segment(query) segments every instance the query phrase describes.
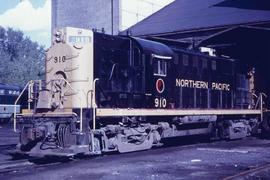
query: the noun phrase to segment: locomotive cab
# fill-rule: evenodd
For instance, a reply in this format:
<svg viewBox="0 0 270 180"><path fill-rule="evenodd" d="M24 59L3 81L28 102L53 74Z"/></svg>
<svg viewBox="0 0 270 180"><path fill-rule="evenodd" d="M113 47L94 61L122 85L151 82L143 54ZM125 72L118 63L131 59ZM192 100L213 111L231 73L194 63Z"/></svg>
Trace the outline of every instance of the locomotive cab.
<svg viewBox="0 0 270 180"><path fill-rule="evenodd" d="M146 73L145 78L146 86L145 90L147 105L148 108L169 108L170 102L169 94L173 93L172 92L172 88L171 79L173 78L173 74L168 70L171 65L173 59L174 53L169 47L163 44L156 42L146 40L137 38L134 38L141 48L145 55L146 63L145 61Z"/></svg>

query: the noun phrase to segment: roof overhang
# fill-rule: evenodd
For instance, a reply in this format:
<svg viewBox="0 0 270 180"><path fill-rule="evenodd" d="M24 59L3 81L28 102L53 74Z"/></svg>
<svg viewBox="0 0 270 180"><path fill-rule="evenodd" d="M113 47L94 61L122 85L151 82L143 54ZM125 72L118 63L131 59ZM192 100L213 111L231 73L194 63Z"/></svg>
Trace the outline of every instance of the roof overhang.
<svg viewBox="0 0 270 180"><path fill-rule="evenodd" d="M138 44L144 52L148 52L147 53L156 55L168 57L172 57L173 55L173 51L166 45L161 43L148 40L134 37L131 37L134 41L138 43Z"/></svg>
<svg viewBox="0 0 270 180"><path fill-rule="evenodd" d="M267 41L269 42L270 40L265 37L270 37L270 28L259 27L249 26L237 26L239 27L234 27L217 33L207 37L197 44L197 47L203 47L201 46L208 47L217 47L234 46L234 45L248 42L253 44L257 42L263 43Z"/></svg>
<svg viewBox="0 0 270 180"><path fill-rule="evenodd" d="M243 63L243 61L251 65L258 65L260 62L262 67L262 65L269 55L270 45L270 32L270 28L261 27L247 26L240 26L231 28L209 36L198 43L195 48L203 47L207 47L212 48L216 50L217 54L221 55L225 55L236 59L240 59Z"/></svg>

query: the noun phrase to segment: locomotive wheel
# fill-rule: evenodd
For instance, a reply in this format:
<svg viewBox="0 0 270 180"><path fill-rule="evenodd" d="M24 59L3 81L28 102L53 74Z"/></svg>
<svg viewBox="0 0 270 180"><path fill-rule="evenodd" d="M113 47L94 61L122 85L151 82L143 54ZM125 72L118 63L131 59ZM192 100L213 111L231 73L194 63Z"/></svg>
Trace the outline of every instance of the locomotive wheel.
<svg viewBox="0 0 270 180"><path fill-rule="evenodd" d="M57 130L57 141L59 146L63 148L68 147L71 145L71 136L70 127L69 125L61 124L60 124Z"/></svg>

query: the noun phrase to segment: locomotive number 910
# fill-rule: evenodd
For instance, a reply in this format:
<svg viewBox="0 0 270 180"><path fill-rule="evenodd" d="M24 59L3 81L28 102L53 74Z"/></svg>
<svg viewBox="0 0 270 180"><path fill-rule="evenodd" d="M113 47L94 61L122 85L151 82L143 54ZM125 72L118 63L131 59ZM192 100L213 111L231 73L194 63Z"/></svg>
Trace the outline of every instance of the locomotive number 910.
<svg viewBox="0 0 270 180"><path fill-rule="evenodd" d="M113 36L91 31L91 30L67 27L55 30L52 45L46 53L46 82L34 81L28 83L30 94L39 94L35 98L29 96L28 102L36 103L35 108L15 117L15 125L19 123L20 141L17 147L19 152L29 154L33 156L60 155L73 156L79 154L99 154L112 151L127 152L149 149L154 146L160 145L162 139L173 137L191 135L210 135L215 138L231 139L242 138L260 131L263 114L262 97L260 102L261 106L255 107L250 82L246 75L250 70L245 68L236 60L206 55L194 50L189 50L170 46L162 43L129 36Z"/></svg>

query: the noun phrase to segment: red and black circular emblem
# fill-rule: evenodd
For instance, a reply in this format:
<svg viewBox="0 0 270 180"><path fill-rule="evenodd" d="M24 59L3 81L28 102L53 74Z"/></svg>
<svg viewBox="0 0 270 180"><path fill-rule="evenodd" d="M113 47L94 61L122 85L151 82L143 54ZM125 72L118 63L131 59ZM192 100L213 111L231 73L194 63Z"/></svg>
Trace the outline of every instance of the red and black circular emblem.
<svg viewBox="0 0 270 180"><path fill-rule="evenodd" d="M165 87L164 81L162 79L158 79L156 82L156 91L157 89L158 93L162 93L164 91Z"/></svg>

